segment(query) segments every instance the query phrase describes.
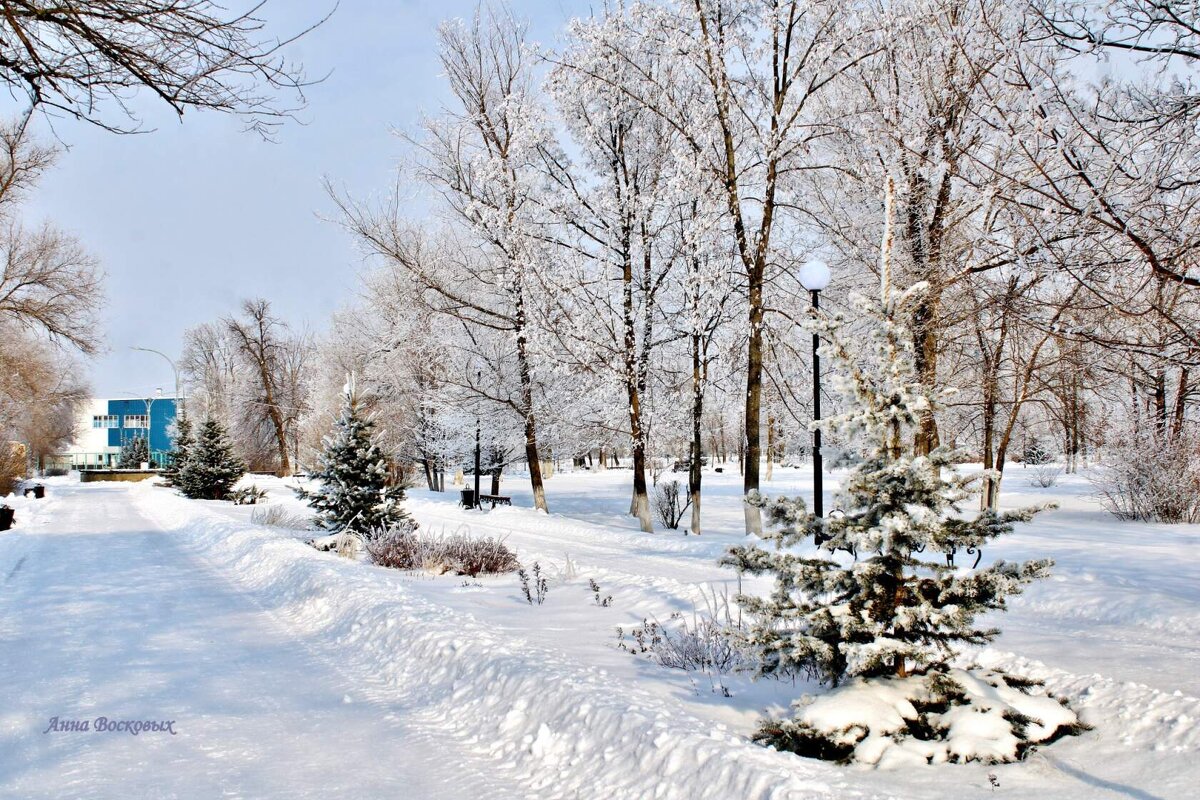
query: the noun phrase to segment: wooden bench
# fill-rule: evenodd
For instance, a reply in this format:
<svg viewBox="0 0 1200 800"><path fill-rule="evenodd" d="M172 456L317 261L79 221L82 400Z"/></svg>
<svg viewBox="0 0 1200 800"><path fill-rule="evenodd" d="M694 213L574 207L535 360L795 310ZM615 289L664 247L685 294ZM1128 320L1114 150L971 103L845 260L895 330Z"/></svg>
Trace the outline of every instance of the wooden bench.
<svg viewBox="0 0 1200 800"><path fill-rule="evenodd" d="M498 505L503 505L512 506L511 497L505 496L481 494L479 499L481 503L485 501L490 502L493 509Z"/></svg>

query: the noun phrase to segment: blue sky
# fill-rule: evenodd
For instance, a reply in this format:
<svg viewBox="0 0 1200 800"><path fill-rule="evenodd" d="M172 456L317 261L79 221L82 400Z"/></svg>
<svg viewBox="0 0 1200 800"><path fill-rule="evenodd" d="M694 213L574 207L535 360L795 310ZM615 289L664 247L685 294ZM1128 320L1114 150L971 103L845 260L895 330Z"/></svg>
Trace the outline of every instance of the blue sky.
<svg viewBox="0 0 1200 800"><path fill-rule="evenodd" d="M451 0L436 3L377 0L344 0L332 18L293 48L311 77L333 71L326 81L307 90L309 104L298 124L285 125L272 144L244 131L237 120L213 114L191 114L182 121L146 102L145 124L154 132L120 137L77 122L58 120L53 128L67 149L26 207L26 220L48 219L77 236L101 262L108 276L105 324L110 350L92 362L92 381L99 397L171 389L174 378L162 358L128 349L139 345L177 355L184 329L233 311L244 297L265 296L288 321L321 331L331 312L354 295L361 261L349 237L326 218L334 213L321 185L325 175L361 197L388 191L403 146L391 131L414 128L422 110L438 110L446 97L436 58L435 30L441 19L471 15L476 3ZM513 3L514 13L530 21L534 39L550 44L570 16L589 13L583 0L532 0ZM288 34L321 17L332 5L324 0L274 0L264 12L275 34Z"/></svg>

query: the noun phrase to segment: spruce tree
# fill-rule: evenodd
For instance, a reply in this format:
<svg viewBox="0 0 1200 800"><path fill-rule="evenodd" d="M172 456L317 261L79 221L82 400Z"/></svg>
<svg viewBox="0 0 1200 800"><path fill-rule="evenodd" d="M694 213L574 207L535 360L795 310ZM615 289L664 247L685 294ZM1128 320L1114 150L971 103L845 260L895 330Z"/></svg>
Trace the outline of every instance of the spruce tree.
<svg viewBox="0 0 1200 800"><path fill-rule="evenodd" d="M176 420L176 434L173 441L173 448L168 455L167 464L163 472L168 485L177 485L180 472L187 458L189 449L193 442L191 422L182 410Z"/></svg>
<svg viewBox="0 0 1200 800"><path fill-rule="evenodd" d="M319 488L310 490L298 489L297 494L317 512L317 522L322 528L332 531L351 529L369 537L411 519L401 505L405 496L403 487L390 483L388 476L388 460L375 440L373 419L362 412L352 378L345 389L342 407L333 432L323 439L323 450L319 457L319 468L310 475L321 483Z"/></svg>
<svg viewBox="0 0 1200 800"><path fill-rule="evenodd" d="M142 464L150 462L150 456L147 439L143 436L134 436L121 447L118 464L118 469L140 469Z"/></svg>
<svg viewBox="0 0 1200 800"><path fill-rule="evenodd" d="M209 419L201 427L195 442L188 447L187 454L177 475L176 484L187 497L198 499L225 499L232 487L245 472L245 465L235 454L222 426L215 419Z"/></svg>
<svg viewBox="0 0 1200 800"><path fill-rule="evenodd" d="M842 456L842 465L853 465L835 502L840 510L822 519L811 514L802 499L750 497L750 501L765 509L775 529L763 537L772 547L740 546L731 548L722 561L750 574L774 574L776 590L768 597L741 598L754 621L749 637L761 655L761 673L807 673L835 687L852 677L906 676L913 672L946 665L955 644L983 644L995 638L999 631L975 626L977 614L1005 608L1005 599L1033 580L1047 575L1052 562L996 563L976 570L971 560L988 542L1011 531L1015 522L1029 520L1038 508L962 517L960 504L970 496L977 477L964 477L955 471L955 453L945 448L918 457L904 448L921 416L933 406L915 377L910 332L898 319L924 285L902 294L889 289L885 270L880 302L857 302L873 323L872 348L856 353L841 317L814 323L830 340L823 350L841 368L834 385L845 399L846 412L821 424L857 445L857 455ZM793 548L812 538L821 545L816 555L802 555Z"/></svg>

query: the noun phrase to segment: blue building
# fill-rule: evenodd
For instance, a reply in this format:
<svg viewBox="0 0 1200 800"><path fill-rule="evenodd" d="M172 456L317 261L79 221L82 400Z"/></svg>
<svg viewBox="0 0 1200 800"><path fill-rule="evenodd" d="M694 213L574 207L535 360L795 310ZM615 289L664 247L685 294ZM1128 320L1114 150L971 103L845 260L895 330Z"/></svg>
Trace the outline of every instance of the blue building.
<svg viewBox="0 0 1200 800"><path fill-rule="evenodd" d="M115 467L119 459L121 448L135 437L147 438L152 462L157 466L163 465L172 447L173 424L176 418L177 406L175 398L167 397L94 399L82 406L78 423L76 439L65 454L72 468L96 468Z"/></svg>

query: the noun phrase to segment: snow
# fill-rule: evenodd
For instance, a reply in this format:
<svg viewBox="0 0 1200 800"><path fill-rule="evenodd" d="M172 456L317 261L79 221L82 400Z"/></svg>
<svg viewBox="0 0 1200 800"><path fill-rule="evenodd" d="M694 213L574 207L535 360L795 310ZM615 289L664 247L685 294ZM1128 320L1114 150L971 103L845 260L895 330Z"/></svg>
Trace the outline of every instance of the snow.
<svg viewBox="0 0 1200 800"><path fill-rule="evenodd" d="M1005 480L1005 507L1056 499L1062 503L984 554L984 560L1053 557L1055 577L1030 587L996 623L1006 631L996 644L968 655L979 666L1042 680L1049 694L1065 696L1095 731L1058 741L1016 764L908 765L918 754L881 742L878 767L842 767L765 749L748 741L762 715L782 715L796 698L827 692L815 685L718 675L732 696L724 697L707 675L671 670L617 648L616 628L704 608L712 591L734 593L737 579L714 563L727 545L743 541L737 469L705 474L705 535L643 534L628 516L628 471L557 473L547 484L551 515L536 514L521 476L505 476L514 507L479 513L456 507L457 492L412 491L407 506L424 529L504 536L526 566L537 560L552 577L546 604L529 606L513 575L473 579L394 572L305 546L312 533L251 525L252 507L179 498L164 488L49 482L46 501L16 499L18 528L0 539L0 672L0 692L9 699L0 715L0 797L216 796L218 786L233 796L397 796L395 786L412 785L403 796L682 798L943 797L992 796L991 774L1008 797L1190 797L1200 780L1200 626L1200 527L1118 522L1097 508L1082 477L1066 476L1051 490L1027 487L1015 466ZM171 713L180 722L178 738L42 734L51 715L130 717ZM811 486L807 470L776 468L768 494L804 492ZM254 476L276 505L301 513L288 481ZM952 739L975 740L988 715L952 719ZM589 579L614 598L609 608L595 605Z"/></svg>
<svg viewBox="0 0 1200 800"><path fill-rule="evenodd" d="M27 800L38 798L387 797L399 796L464 798L521 796L498 780L473 770L471 761L447 760L454 744L410 724L404 697L373 695L360 676L347 673L329 652L296 636L277 608L261 605L144 517L130 497L146 487L49 482L47 499L18 508L19 529L0 538L0 640L0 797ZM173 721L172 732L125 733L95 730L98 719ZM88 721L88 731L48 729L55 716L62 723Z"/></svg>

